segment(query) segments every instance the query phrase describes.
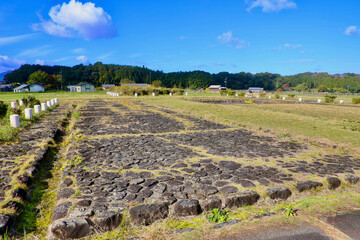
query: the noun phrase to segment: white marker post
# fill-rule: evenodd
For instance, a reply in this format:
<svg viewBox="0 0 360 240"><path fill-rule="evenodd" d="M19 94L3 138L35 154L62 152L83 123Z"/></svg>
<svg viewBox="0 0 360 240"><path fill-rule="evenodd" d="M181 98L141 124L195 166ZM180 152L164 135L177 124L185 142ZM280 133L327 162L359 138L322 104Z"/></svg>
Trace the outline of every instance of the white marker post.
<svg viewBox="0 0 360 240"><path fill-rule="evenodd" d="M20 127L20 116L18 115L11 115L10 118L11 127L17 128Z"/></svg>
<svg viewBox="0 0 360 240"><path fill-rule="evenodd" d="M340 104L344 103L344 100L340 100Z"/></svg>
<svg viewBox="0 0 360 240"><path fill-rule="evenodd" d="M41 112L41 106L40 105L36 105L35 104L34 109L35 114L40 114Z"/></svg>
<svg viewBox="0 0 360 240"><path fill-rule="evenodd" d="M185 95L188 96L188 95L187 91Z"/></svg>
<svg viewBox="0 0 360 240"><path fill-rule="evenodd" d="M270 99L271 99L271 96L267 97Z"/></svg>
<svg viewBox="0 0 360 240"><path fill-rule="evenodd" d="M41 103L41 111L46 111L47 109L47 104L45 103Z"/></svg>
<svg viewBox="0 0 360 240"><path fill-rule="evenodd" d="M317 102L320 103L321 103L321 99L318 99Z"/></svg>
<svg viewBox="0 0 360 240"><path fill-rule="evenodd" d="M47 103L46 101L47 107L51 108L51 101L47 101Z"/></svg>
<svg viewBox="0 0 360 240"><path fill-rule="evenodd" d="M138 95L139 94L135 93L135 97L138 97Z"/></svg>
<svg viewBox="0 0 360 240"><path fill-rule="evenodd" d="M152 96L155 97L155 93L153 91Z"/></svg>
<svg viewBox="0 0 360 240"><path fill-rule="evenodd" d="M30 120L33 116L33 112L32 108L26 108L25 111L25 119L26 119Z"/></svg>
<svg viewBox="0 0 360 240"><path fill-rule="evenodd" d="M55 104L56 104L60 103L58 102L58 98L54 98Z"/></svg>
<svg viewBox="0 0 360 240"><path fill-rule="evenodd" d="M53 99L49 100L51 101L51 105L54 106L55 104L55 100Z"/></svg>
<svg viewBox="0 0 360 240"><path fill-rule="evenodd" d="M16 108L17 104L16 102L11 102L11 108Z"/></svg>
<svg viewBox="0 0 360 240"><path fill-rule="evenodd" d="M248 95L245 95L245 97L248 97Z"/></svg>
<svg viewBox="0 0 360 240"><path fill-rule="evenodd" d="M20 106L24 106L24 104L23 100L20 100L19 103Z"/></svg>
<svg viewBox="0 0 360 240"><path fill-rule="evenodd" d="M238 97L238 94L235 94L236 97Z"/></svg>
<svg viewBox="0 0 360 240"><path fill-rule="evenodd" d="M302 98L299 98L299 102L302 102Z"/></svg>
<svg viewBox="0 0 360 240"><path fill-rule="evenodd" d="M282 97L283 100L287 99L285 98L287 97Z"/></svg>
<svg viewBox="0 0 360 240"><path fill-rule="evenodd" d="M170 91L169 96L172 96L172 93Z"/></svg>

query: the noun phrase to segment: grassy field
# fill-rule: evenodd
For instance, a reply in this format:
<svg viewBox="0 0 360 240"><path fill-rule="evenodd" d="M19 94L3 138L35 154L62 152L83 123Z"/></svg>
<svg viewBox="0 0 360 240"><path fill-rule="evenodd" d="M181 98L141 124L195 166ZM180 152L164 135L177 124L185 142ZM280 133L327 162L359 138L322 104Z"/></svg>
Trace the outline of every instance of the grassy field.
<svg viewBox="0 0 360 240"><path fill-rule="evenodd" d="M173 108L207 118L216 119L221 122L228 121L244 124L253 129L259 128L268 129L279 135L289 135L293 137L305 137L330 144L350 146L360 148L360 108L356 107L343 107L338 104L329 104L325 105L311 104L282 104L280 99L278 104L242 104L232 105L210 104L188 101L194 98L223 99L230 99L231 97L225 96L221 96L217 93L209 93L189 92L188 96L174 97L164 96L152 97L148 96L135 98L136 97L119 97L118 99L126 98L130 99ZM44 93L0 93L0 100L9 103L30 95L34 96L41 101L49 100L56 97L60 99L60 103L65 103L70 104L84 100L97 98L114 99L114 97L109 96L103 91L88 93L54 92ZM312 96L301 96L305 100L315 100L320 97ZM3 123L0 127L0 134L6 126L8 128L7 124ZM351 96L345 99L346 103L351 103ZM297 100L298 96L293 99Z"/></svg>

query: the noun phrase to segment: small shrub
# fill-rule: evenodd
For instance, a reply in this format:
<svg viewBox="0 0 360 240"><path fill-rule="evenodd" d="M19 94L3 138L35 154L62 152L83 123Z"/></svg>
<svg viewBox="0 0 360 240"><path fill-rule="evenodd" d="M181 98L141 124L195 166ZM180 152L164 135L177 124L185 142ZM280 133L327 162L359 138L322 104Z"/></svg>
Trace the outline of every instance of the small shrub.
<svg viewBox="0 0 360 240"><path fill-rule="evenodd" d="M261 98L265 98L266 97L266 93L265 92L261 92L260 94L259 92L259 97Z"/></svg>
<svg viewBox="0 0 360 240"><path fill-rule="evenodd" d="M78 120L79 118L79 112L76 111L76 113L75 111L73 115L75 120Z"/></svg>
<svg viewBox="0 0 360 240"><path fill-rule="evenodd" d="M77 106L76 102L75 104L74 102L72 105L73 108L76 108Z"/></svg>
<svg viewBox="0 0 360 240"><path fill-rule="evenodd" d="M95 91L102 91L104 89L101 87L95 87Z"/></svg>
<svg viewBox="0 0 360 240"><path fill-rule="evenodd" d="M228 215L229 211L227 210L225 210L223 211L216 208L212 210L211 210L209 215L206 217L208 218L210 222L218 223L225 222L228 220Z"/></svg>
<svg viewBox="0 0 360 240"><path fill-rule="evenodd" d="M280 95L279 94L275 94L275 98L278 99L280 99Z"/></svg>
<svg viewBox="0 0 360 240"><path fill-rule="evenodd" d="M14 114L21 115L21 109L17 107L15 108L10 108L10 113Z"/></svg>
<svg viewBox="0 0 360 240"><path fill-rule="evenodd" d="M8 107L9 106L3 103L5 102L1 101L0 102L0 117L1 119L5 117L7 113Z"/></svg>
<svg viewBox="0 0 360 240"><path fill-rule="evenodd" d="M295 97L295 94L293 93L287 95L290 97L293 98Z"/></svg>
<svg viewBox="0 0 360 240"><path fill-rule="evenodd" d="M238 96L243 97L245 96L245 92L242 92L238 93Z"/></svg>
<svg viewBox="0 0 360 240"><path fill-rule="evenodd" d="M338 96L330 95L325 95L325 103L333 103L334 101L337 97Z"/></svg>
<svg viewBox="0 0 360 240"><path fill-rule="evenodd" d="M227 95L227 90L220 90L220 95L225 96L223 95Z"/></svg>
<svg viewBox="0 0 360 240"><path fill-rule="evenodd" d="M236 91L230 90L228 90L227 93L229 96L234 96L236 93Z"/></svg>
<svg viewBox="0 0 360 240"><path fill-rule="evenodd" d="M293 208L293 205L291 204L286 208L285 207L284 211L287 217L295 217L297 210Z"/></svg>
<svg viewBox="0 0 360 240"><path fill-rule="evenodd" d="M172 88L174 89L171 89L171 93L173 93L175 95L183 95L184 91L183 89L176 88Z"/></svg>
<svg viewBox="0 0 360 240"><path fill-rule="evenodd" d="M355 104L360 104L360 97L355 97L357 98L352 98L352 103Z"/></svg>

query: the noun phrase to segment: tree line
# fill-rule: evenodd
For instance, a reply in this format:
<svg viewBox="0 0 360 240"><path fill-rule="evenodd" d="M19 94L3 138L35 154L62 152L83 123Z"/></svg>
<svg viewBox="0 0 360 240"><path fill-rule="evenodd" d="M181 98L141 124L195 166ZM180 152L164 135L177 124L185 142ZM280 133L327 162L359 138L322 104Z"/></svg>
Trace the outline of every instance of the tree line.
<svg viewBox="0 0 360 240"><path fill-rule="evenodd" d="M162 71L156 71L143 67L98 63L86 65L81 64L72 67L60 66L23 65L18 69L6 75L4 80L9 83L16 83L21 84L37 81L45 85L48 90L56 90L65 89L67 85L71 85L83 82L88 82L94 84L96 88L104 84L112 84L119 85L121 81L128 80L132 82L152 84L154 82L161 83L161 86L170 88L174 87L195 89L206 88L211 85L221 85L233 89L246 89L250 87L261 87L267 90L275 90L279 89L288 90L292 89L302 91L322 87L330 90L339 89L348 90L352 92L360 92L360 75L349 73L344 74L312 73L305 73L288 76L284 76L267 72L254 74L245 72L235 73L222 72L213 74L203 71L176 72L166 73ZM46 75L46 79L40 77Z"/></svg>

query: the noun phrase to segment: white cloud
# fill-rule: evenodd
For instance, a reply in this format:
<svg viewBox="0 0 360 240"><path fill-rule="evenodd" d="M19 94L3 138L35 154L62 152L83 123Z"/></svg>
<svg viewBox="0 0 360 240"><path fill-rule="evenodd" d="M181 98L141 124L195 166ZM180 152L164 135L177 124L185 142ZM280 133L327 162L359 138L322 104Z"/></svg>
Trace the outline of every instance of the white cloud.
<svg viewBox="0 0 360 240"><path fill-rule="evenodd" d="M281 10L286 9L296 8L296 3L290 0L253 0L251 1L247 0L246 3L250 2L250 6L247 9L247 11L251 11L252 9L257 7L261 7L263 12L277 12Z"/></svg>
<svg viewBox="0 0 360 240"><path fill-rule="evenodd" d="M347 28L346 29L344 33L348 36L352 36L356 35L360 33L360 29L356 26L350 26Z"/></svg>
<svg viewBox="0 0 360 240"><path fill-rule="evenodd" d="M103 37L115 37L117 33L112 21L111 16L100 7L95 7L95 4L91 2L82 3L76 0L71 0L68 4L64 2L62 5L57 5L52 7L49 12L50 20L45 20L39 15L41 22L32 25L33 30L38 31L43 31L51 35L66 38L80 36L88 40Z"/></svg>
<svg viewBox="0 0 360 240"><path fill-rule="evenodd" d="M109 57L115 53L116 53L116 51L112 51L110 52L109 52L100 56L98 56L98 59L101 60L105 59Z"/></svg>
<svg viewBox="0 0 360 240"><path fill-rule="evenodd" d="M73 57L70 56L66 56L68 57L65 57L53 60L51 61L57 63L58 62L62 62L71 58Z"/></svg>
<svg viewBox="0 0 360 240"><path fill-rule="evenodd" d="M19 53L18 56L28 56L35 57L44 56L48 54L53 51L51 45L45 45L43 46L26 50Z"/></svg>
<svg viewBox="0 0 360 240"><path fill-rule="evenodd" d="M35 64L41 65L45 65L45 60L43 60L37 59L35 62Z"/></svg>
<svg viewBox="0 0 360 240"><path fill-rule="evenodd" d="M26 63L26 62L21 60L15 59L11 59L7 56L1 56L0 54L0 72L4 72L6 71L13 70L20 67L22 65Z"/></svg>
<svg viewBox="0 0 360 240"><path fill-rule="evenodd" d="M139 53L134 53L129 56L131 58L137 58L142 56L145 54Z"/></svg>
<svg viewBox="0 0 360 240"><path fill-rule="evenodd" d="M242 49L247 42L243 40L241 40L235 37L233 37L232 32L233 31L229 31L227 32L226 32L217 37L217 39L219 42L224 44L230 47L234 47L238 49Z"/></svg>
<svg viewBox="0 0 360 240"><path fill-rule="evenodd" d="M80 62L81 63L87 65L85 64L89 64L88 58L86 56L82 55L77 57L76 56L76 61Z"/></svg>
<svg viewBox="0 0 360 240"><path fill-rule="evenodd" d="M20 35L8 37L4 37L0 38L0 46L8 45L11 44L15 43L28 39L32 38L37 34L22 34L24 35Z"/></svg>

